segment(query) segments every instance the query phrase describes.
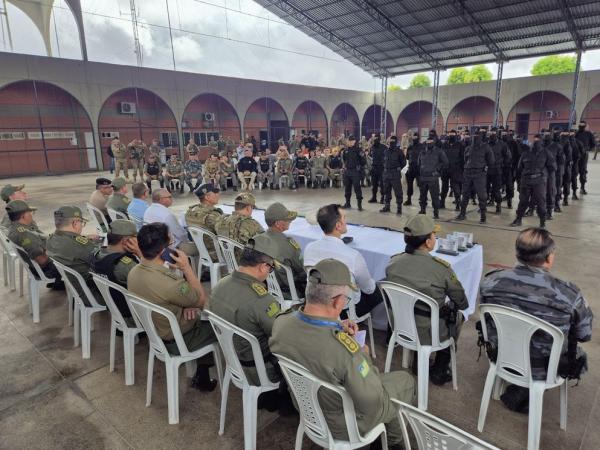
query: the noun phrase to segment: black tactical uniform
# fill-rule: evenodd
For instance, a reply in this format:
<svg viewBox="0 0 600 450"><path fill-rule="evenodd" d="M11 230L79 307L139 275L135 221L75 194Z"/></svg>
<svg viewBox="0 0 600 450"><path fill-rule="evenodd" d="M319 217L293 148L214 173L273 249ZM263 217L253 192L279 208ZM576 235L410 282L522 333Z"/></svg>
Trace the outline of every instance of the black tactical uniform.
<svg viewBox="0 0 600 450"><path fill-rule="evenodd" d="M377 203L377 197L378 189L381 188L382 198L384 195L384 185L382 176L384 171L384 156L388 147L380 143L380 137L376 137L371 148L371 157L372 159L371 176L372 196L368 203Z"/></svg>
<svg viewBox="0 0 600 450"><path fill-rule="evenodd" d="M440 208L445 210L445 200L451 186L456 205L456 210L460 210L460 199L462 188L464 164L464 147L462 142L458 141L455 130L451 130L448 136L448 140L442 147L448 159L449 164L447 169L443 171L442 176L441 201Z"/></svg>
<svg viewBox="0 0 600 450"><path fill-rule="evenodd" d="M520 157L520 147L518 142L514 139L514 135L512 131L510 131L505 135L505 141L508 147L511 157L510 167L503 167L503 183L505 187L506 194L507 206L510 210L512 207L512 200L514 197L514 184L517 179L517 168Z"/></svg>
<svg viewBox="0 0 600 450"><path fill-rule="evenodd" d="M562 189L566 160L564 146L561 141L561 135L560 130L553 130L553 143L556 147L556 167L557 167L555 176L554 203L548 206L549 211L552 207L555 212L561 212L560 203L562 196Z"/></svg>
<svg viewBox="0 0 600 450"><path fill-rule="evenodd" d="M544 147L548 153L551 163L547 167L546 198L546 217L548 220L552 220L552 213L554 208L556 193L556 183L557 163L559 154L562 153L562 149L558 143L553 141L553 135L547 130L544 135Z"/></svg>
<svg viewBox="0 0 600 450"><path fill-rule="evenodd" d="M423 149L423 145L419 143L419 138L418 134L414 134L412 138L412 144L408 147L407 151L408 169L406 173L407 191L407 199L404 203L405 206L412 205L411 200L413 193L413 184L416 179L418 187L419 179L419 175L418 158L420 153Z"/></svg>
<svg viewBox="0 0 600 450"><path fill-rule="evenodd" d="M440 147L435 145L431 138L428 138L425 148L419 155L418 161L419 165L419 183L420 195L419 199L420 209L420 214L425 214L427 203L427 193L430 193L432 205L434 210L434 218L438 219L439 202L440 198L439 183L441 172L448 167L448 160L445 153Z"/></svg>
<svg viewBox="0 0 600 450"><path fill-rule="evenodd" d="M392 193L392 188L396 198L397 210L397 214L402 214L402 200L403 194L401 180L401 171L406 165L406 158L403 149L397 146L396 140L392 140L390 147L385 150L383 165L383 186L382 193L384 197L385 206L379 212L389 212L390 208Z"/></svg>
<svg viewBox="0 0 600 450"><path fill-rule="evenodd" d="M488 187L488 191L490 194L490 203L496 202L496 212L498 215L501 211L502 195L503 169L505 167L510 167L511 156L507 146L502 140L499 140L496 132L493 129L490 134L489 145L494 155L494 164L488 166L487 179Z"/></svg>
<svg viewBox="0 0 600 450"><path fill-rule="evenodd" d="M580 168L581 160L584 155L584 151L583 144L579 140L575 138L575 130L571 130L570 134L569 141L571 145L572 153L572 162L571 179L572 197L574 200L578 200L577 192L578 186L577 180L580 172Z"/></svg>
<svg viewBox="0 0 600 450"><path fill-rule="evenodd" d="M153 162L147 161L145 169L147 174L153 177L157 175L161 188L164 188L164 179L162 176L162 171L160 163L156 158ZM147 180L146 183L150 192L152 192L151 181Z"/></svg>
<svg viewBox="0 0 600 450"><path fill-rule="evenodd" d="M362 212L362 191L360 182L363 176L364 168L366 165L366 158L364 153L359 147L357 142L353 136L348 137L349 145L351 141L354 141L353 145L346 148L342 155L342 159L344 164L344 173L343 178L345 189L345 201L344 208L351 208L350 201L353 187L357 200L358 210Z"/></svg>
<svg viewBox="0 0 600 450"><path fill-rule="evenodd" d="M575 137L582 144L583 148L582 158L579 161L579 176L581 187L581 193L585 195L586 194L585 185L587 181L587 168L589 155L589 151L594 149L596 145L594 134L584 128L586 127L586 121L580 121L578 130Z"/></svg>
<svg viewBox="0 0 600 450"><path fill-rule="evenodd" d="M570 194L571 179L572 167L572 147L570 142L568 130L561 133L560 142L563 148L563 152L565 157L565 164L563 174L563 180L562 185L560 188L562 191L562 203L564 206L568 206L568 198Z"/></svg>
<svg viewBox="0 0 600 450"><path fill-rule="evenodd" d="M295 186L298 187L299 185L299 176L302 175L306 181L310 180L310 173L309 175L310 170L309 166L310 166L309 160L307 156L298 155L295 159L293 165L293 175ZM301 174L300 171L304 171Z"/></svg>

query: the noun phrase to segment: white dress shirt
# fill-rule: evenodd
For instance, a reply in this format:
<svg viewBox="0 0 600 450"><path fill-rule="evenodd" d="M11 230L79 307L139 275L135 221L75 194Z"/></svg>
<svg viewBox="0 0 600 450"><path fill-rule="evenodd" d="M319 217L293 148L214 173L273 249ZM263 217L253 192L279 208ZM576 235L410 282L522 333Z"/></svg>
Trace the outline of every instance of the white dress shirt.
<svg viewBox="0 0 600 450"><path fill-rule="evenodd" d="M374 292L376 287L375 281L370 274L364 257L356 250L348 246L339 238L326 235L320 240L309 243L305 248L303 258L305 266L314 266L323 259L332 258L337 260L345 264L353 275L361 291L366 294L370 294Z"/></svg>
<svg viewBox="0 0 600 450"><path fill-rule="evenodd" d="M166 207L158 203L152 203L145 212L144 215L143 220L145 224L156 222L164 223L168 226L169 231L173 238L175 247L179 246L181 242L187 242L188 240L187 232L178 221L174 214Z"/></svg>

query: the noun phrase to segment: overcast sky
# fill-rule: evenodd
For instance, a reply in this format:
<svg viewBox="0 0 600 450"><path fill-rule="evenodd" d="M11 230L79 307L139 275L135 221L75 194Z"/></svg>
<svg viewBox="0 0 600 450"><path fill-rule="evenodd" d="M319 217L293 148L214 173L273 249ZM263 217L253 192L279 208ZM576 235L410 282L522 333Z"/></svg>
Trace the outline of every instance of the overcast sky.
<svg viewBox="0 0 600 450"><path fill-rule="evenodd" d="M173 48L177 70L253 79L372 91L380 88L380 82L367 73L343 59L334 52L292 27L251 0L138 0L139 39L142 49L144 66L173 70ZM120 64L136 65L129 0L82 0L89 60ZM55 0L51 24L52 55L68 58L81 58L75 22L65 0ZM14 52L45 55L46 51L40 34L32 31L34 25L27 16L14 6L8 4L8 16ZM528 76L535 59L515 61L505 64L503 76L507 78ZM583 70L600 69L600 50L585 53L582 60ZM388 82L407 87L414 74L394 78ZM1 30L0 49L9 51L6 29L4 25ZM450 71L441 72L441 84L445 83ZM496 78L496 64L487 64ZM172 38L169 33L169 17L171 22ZM168 1L170 14L165 10Z"/></svg>

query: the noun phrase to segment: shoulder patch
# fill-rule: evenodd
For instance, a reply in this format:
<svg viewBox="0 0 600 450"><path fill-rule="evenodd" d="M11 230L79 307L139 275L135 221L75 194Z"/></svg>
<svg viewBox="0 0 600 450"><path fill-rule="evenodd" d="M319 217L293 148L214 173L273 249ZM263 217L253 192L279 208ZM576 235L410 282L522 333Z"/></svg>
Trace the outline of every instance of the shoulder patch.
<svg viewBox="0 0 600 450"><path fill-rule="evenodd" d="M255 282L251 284L252 289L260 296L265 296L268 292L266 288L261 284L257 282Z"/></svg>
<svg viewBox="0 0 600 450"><path fill-rule="evenodd" d="M87 237L83 236L76 236L75 239L75 241L82 245L86 245L89 243L89 239Z"/></svg>
<svg viewBox="0 0 600 450"><path fill-rule="evenodd" d="M17 231L21 233L26 232L26 228L22 226L18 226L16 229Z"/></svg>
<svg viewBox="0 0 600 450"><path fill-rule="evenodd" d="M338 332L337 337L338 341L352 354L356 353L359 349L359 346L357 342L345 332Z"/></svg>
<svg viewBox="0 0 600 450"><path fill-rule="evenodd" d="M131 264L133 261L130 257L126 256L124 256L119 260L124 264Z"/></svg>
<svg viewBox="0 0 600 450"><path fill-rule="evenodd" d="M433 257L433 259L437 262L441 264L447 268L450 268L451 266L452 265L448 262L438 257Z"/></svg>
<svg viewBox="0 0 600 450"><path fill-rule="evenodd" d="M190 291L190 287L187 281L184 282L179 285L179 292L183 295L187 295Z"/></svg>
<svg viewBox="0 0 600 450"><path fill-rule="evenodd" d="M280 311L280 306L278 302L274 301L268 307L266 311L267 315L271 318L277 315Z"/></svg>
<svg viewBox="0 0 600 450"><path fill-rule="evenodd" d="M124 203L128 204L132 201L127 197L124 197L123 199Z"/></svg>
<svg viewBox="0 0 600 450"><path fill-rule="evenodd" d="M363 378L366 378L370 371L370 367L366 359L362 359L364 360L359 364L358 369L358 371Z"/></svg>
<svg viewBox="0 0 600 450"><path fill-rule="evenodd" d="M300 250L301 247L300 247L299 243L292 238L288 238L288 240L290 244L294 249L299 250Z"/></svg>
<svg viewBox="0 0 600 450"><path fill-rule="evenodd" d="M21 243L21 246L24 247L32 243L31 239L26 237L26 238L23 239Z"/></svg>

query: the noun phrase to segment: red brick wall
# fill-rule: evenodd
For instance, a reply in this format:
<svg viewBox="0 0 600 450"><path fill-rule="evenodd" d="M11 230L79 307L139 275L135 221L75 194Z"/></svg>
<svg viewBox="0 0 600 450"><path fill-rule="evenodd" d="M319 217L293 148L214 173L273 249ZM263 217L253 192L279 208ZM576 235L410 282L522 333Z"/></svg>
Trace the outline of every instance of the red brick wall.
<svg viewBox="0 0 600 450"><path fill-rule="evenodd" d="M335 138L347 130L349 134L353 134L357 136L360 134L360 123L358 114L353 106L347 103L342 103L336 107L333 113L331 121L331 134L332 138Z"/></svg>
<svg viewBox="0 0 600 450"><path fill-rule="evenodd" d="M284 121L288 123L287 127L283 129L278 129L274 130L276 134L271 138L276 141L281 136L287 136L289 133L289 121L282 106L276 101L270 98L261 98L256 100L251 104L246 112L244 120L244 132L248 137L253 136L259 141L259 135L261 130L266 130L268 126L267 114L269 114L271 121Z"/></svg>
<svg viewBox="0 0 600 450"><path fill-rule="evenodd" d="M183 130L189 132L212 131L221 133L226 140L229 137L237 143L241 138L241 131L240 122L236 112L232 105L225 99L218 95L210 93L207 93L196 96L186 107L183 115L183 120L187 125ZM215 122L203 122L203 114L206 112L211 112L215 114Z"/></svg>
<svg viewBox="0 0 600 450"><path fill-rule="evenodd" d="M486 97L480 96L474 96L466 98L457 104L449 113L446 124L446 130L457 129L462 126L470 128L477 125L481 125L492 126L494 117L494 101ZM498 124L503 125L503 117L500 111Z"/></svg>
<svg viewBox="0 0 600 450"><path fill-rule="evenodd" d="M291 127L295 129L297 134L300 134L304 129L307 133L310 130L317 130L325 139L327 142L327 119L323 108L317 103L313 101L306 101L299 105L294 113Z"/></svg>
<svg viewBox="0 0 600 450"><path fill-rule="evenodd" d="M396 133L400 135L410 129L418 128L420 134L422 128L431 128L432 106L432 102L422 101L418 101L412 103L405 107L403 111L399 115L396 126ZM436 130L438 134L441 134L444 127L444 121L441 113L438 109L437 114Z"/></svg>
<svg viewBox="0 0 600 450"><path fill-rule="evenodd" d="M600 132L600 94L597 94L586 106L582 115L583 120L585 120L588 124L588 129L596 134Z"/></svg>
<svg viewBox="0 0 600 450"><path fill-rule="evenodd" d="M381 125L381 105L371 105L364 114L362 125L361 136L365 136L368 140L372 133L379 132ZM394 122L391 114L387 110L386 127L385 135L387 136L391 135L394 129Z"/></svg>
<svg viewBox="0 0 600 450"><path fill-rule="evenodd" d="M530 94L519 100L509 113L507 122L508 126L518 132L517 114L529 114L528 133L528 138L531 140L534 134L538 133L542 128L548 128L550 124L561 123L568 123L570 111L570 100L562 94L551 91L539 91ZM557 114L551 118L546 118L546 111L552 111Z"/></svg>

